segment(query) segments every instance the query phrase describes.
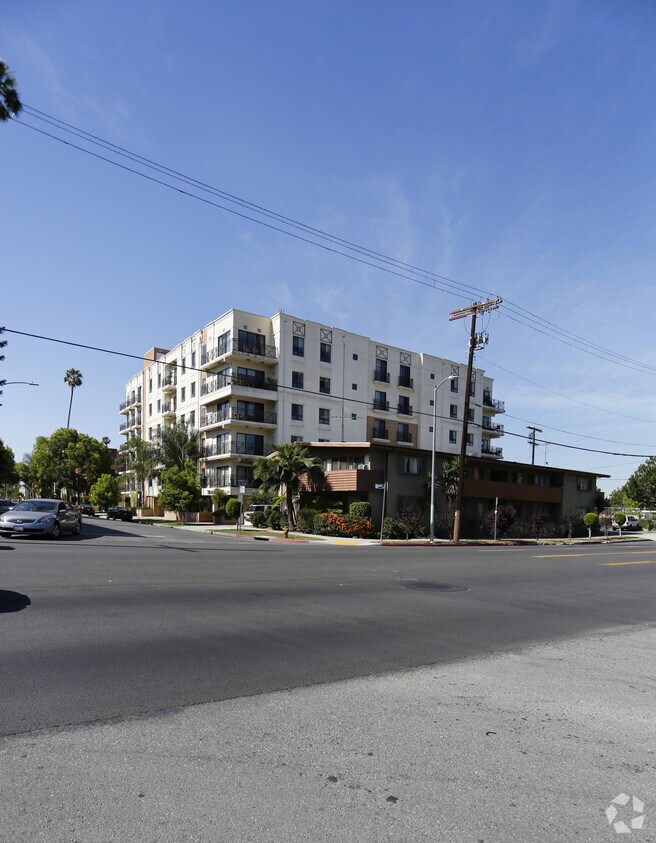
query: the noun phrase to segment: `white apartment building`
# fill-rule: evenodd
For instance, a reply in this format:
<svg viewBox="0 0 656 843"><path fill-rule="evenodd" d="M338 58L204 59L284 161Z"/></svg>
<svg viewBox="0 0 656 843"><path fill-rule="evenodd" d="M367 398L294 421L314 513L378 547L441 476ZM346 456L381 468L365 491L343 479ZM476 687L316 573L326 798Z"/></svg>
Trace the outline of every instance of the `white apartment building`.
<svg viewBox="0 0 656 843"><path fill-rule="evenodd" d="M157 430L184 418L201 432L202 458L199 467L205 494L218 487L233 495L243 486L254 489L253 464L256 457L269 454L273 445L289 442L363 442L411 450L432 448L433 418L436 414L436 450L457 455L460 451L467 365L386 343L279 311L272 318L232 309L171 349L151 348L144 356L143 370L130 379L120 411L125 416L120 433L154 440ZM504 411L503 403L492 397L493 380L476 367L472 376L468 433L468 453L499 459L503 452L495 443L504 430L495 418ZM457 377L435 391L435 386L450 375ZM126 476L126 491L134 490L134 483ZM158 494L156 482L147 494Z"/></svg>

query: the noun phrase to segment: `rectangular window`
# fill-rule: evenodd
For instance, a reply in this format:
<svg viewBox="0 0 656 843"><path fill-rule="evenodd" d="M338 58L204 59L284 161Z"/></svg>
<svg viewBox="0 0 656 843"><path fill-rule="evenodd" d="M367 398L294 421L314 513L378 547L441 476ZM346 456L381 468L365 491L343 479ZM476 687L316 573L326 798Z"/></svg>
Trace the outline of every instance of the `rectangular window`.
<svg viewBox="0 0 656 843"><path fill-rule="evenodd" d="M458 393L458 378L456 377L450 381L451 386L450 387L452 393Z"/></svg>
<svg viewBox="0 0 656 843"><path fill-rule="evenodd" d="M157 404L157 412L158 414L161 413L161 401L162 400L158 399Z"/></svg>
<svg viewBox="0 0 656 843"><path fill-rule="evenodd" d="M468 433L467 436L467 446L472 447L474 446L474 438L473 434Z"/></svg>
<svg viewBox="0 0 656 843"><path fill-rule="evenodd" d="M399 396L398 402L398 413L405 415L412 415L412 408L409 402L411 400L406 396Z"/></svg>
<svg viewBox="0 0 656 843"><path fill-rule="evenodd" d="M425 473L425 462L423 457L413 457L399 456L398 461L398 473L403 474L413 474L420 475Z"/></svg>
<svg viewBox="0 0 656 843"><path fill-rule="evenodd" d="M259 356L265 356L265 339L262 335L252 332L244 330L238 330L238 350L241 352L255 354Z"/></svg>
<svg viewBox="0 0 656 843"><path fill-rule="evenodd" d="M196 395L196 381L193 381L190 386L191 394L191 398L194 398Z"/></svg>
<svg viewBox="0 0 656 843"><path fill-rule="evenodd" d="M260 456L264 456L264 436L252 434L236 433L236 453Z"/></svg>
<svg viewBox="0 0 656 843"><path fill-rule="evenodd" d="M230 331L223 333L218 339L217 342L217 356L221 356L226 354L230 349Z"/></svg>
<svg viewBox="0 0 656 843"><path fill-rule="evenodd" d="M148 407L148 415L149 417L152 416L152 404L149 404Z"/></svg>
<svg viewBox="0 0 656 843"><path fill-rule="evenodd" d="M449 444L457 444L457 432L454 430L450 430L449 433Z"/></svg>
<svg viewBox="0 0 656 843"><path fill-rule="evenodd" d="M331 353L332 347L330 343L320 342L320 362L331 363Z"/></svg>
<svg viewBox="0 0 656 843"><path fill-rule="evenodd" d="M291 404L291 419L295 421L303 421L303 405L297 404Z"/></svg>
<svg viewBox="0 0 656 843"><path fill-rule="evenodd" d="M301 442L303 441L303 437L295 435L292 435L290 438L291 442Z"/></svg>
<svg viewBox="0 0 656 843"><path fill-rule="evenodd" d="M385 421L382 419L374 419L373 421L372 438L388 440L388 433L385 427Z"/></svg>
<svg viewBox="0 0 656 843"><path fill-rule="evenodd" d="M319 408L319 424L326 425L330 425L330 410L326 408Z"/></svg>
<svg viewBox="0 0 656 843"><path fill-rule="evenodd" d="M378 359L375 361L374 378L375 381L384 382L389 383L389 376L387 370L387 361Z"/></svg>
<svg viewBox="0 0 656 843"><path fill-rule="evenodd" d="M330 378L320 377L319 382L319 389L320 393L325 394L330 394Z"/></svg>
<svg viewBox="0 0 656 843"><path fill-rule="evenodd" d="M475 397L475 385L476 387L475 381L472 380L470 383L470 395L471 397Z"/></svg>
<svg viewBox="0 0 656 843"><path fill-rule="evenodd" d="M192 351L191 356L191 368L194 369L196 368L196 351Z"/></svg>
<svg viewBox="0 0 656 843"><path fill-rule="evenodd" d="M180 400L183 404L186 400L186 387L181 387L181 395Z"/></svg>
<svg viewBox="0 0 656 843"><path fill-rule="evenodd" d="M292 371L292 388L299 389L304 389L304 373L297 371Z"/></svg>
<svg viewBox="0 0 656 843"><path fill-rule="evenodd" d="M261 387L265 382L265 372L244 367L237 367L237 384L245 386ZM229 385L230 380L226 381Z"/></svg>
<svg viewBox="0 0 656 843"><path fill-rule="evenodd" d="M353 383L352 385L352 389L353 391L357 391L358 388L356 383Z"/></svg>
<svg viewBox="0 0 656 843"><path fill-rule="evenodd" d="M237 418L241 420L263 422L264 420L264 405L255 402L240 400L237 401Z"/></svg>
<svg viewBox="0 0 656 843"><path fill-rule="evenodd" d="M357 353L353 353L353 360L356 360L356 362L359 358Z"/></svg>
<svg viewBox="0 0 656 843"><path fill-rule="evenodd" d="M387 411L389 408L385 392L376 390L374 396L373 409L378 410Z"/></svg>
<svg viewBox="0 0 656 843"><path fill-rule="evenodd" d="M411 371L410 367L404 364L400 365L399 382L399 386L410 388L414 387L412 379L410 375Z"/></svg>
<svg viewBox="0 0 656 843"><path fill-rule="evenodd" d="M181 373L184 375L186 371L186 358L184 357L182 357L181 362Z"/></svg>
<svg viewBox="0 0 656 843"><path fill-rule="evenodd" d="M190 413L189 418L190 425L191 427L195 427L196 417L195 411L192 410Z"/></svg>
<svg viewBox="0 0 656 843"><path fill-rule="evenodd" d="M148 440L151 441L152 441L153 437L153 431L151 426L149 429L148 427Z"/></svg>
<svg viewBox="0 0 656 843"><path fill-rule="evenodd" d="M468 421L470 422L474 422L475 418L475 410L471 408L468 411Z"/></svg>
<svg viewBox="0 0 656 843"><path fill-rule="evenodd" d="M162 380L161 373L158 372L157 379L157 385L158 389L161 388Z"/></svg>
<svg viewBox="0 0 656 843"><path fill-rule="evenodd" d="M406 443L411 443L412 439L410 429L408 424L404 423L399 423L397 430L397 442Z"/></svg>
<svg viewBox="0 0 656 843"><path fill-rule="evenodd" d="M454 419L458 418L458 409L457 405L450 405L450 418L454 418Z"/></svg>
<svg viewBox="0 0 656 843"><path fill-rule="evenodd" d="M304 337L293 336L293 342L292 355L300 357L304 357Z"/></svg>
<svg viewBox="0 0 656 843"><path fill-rule="evenodd" d="M151 377L149 380L148 392L151 393L152 393L153 382Z"/></svg>

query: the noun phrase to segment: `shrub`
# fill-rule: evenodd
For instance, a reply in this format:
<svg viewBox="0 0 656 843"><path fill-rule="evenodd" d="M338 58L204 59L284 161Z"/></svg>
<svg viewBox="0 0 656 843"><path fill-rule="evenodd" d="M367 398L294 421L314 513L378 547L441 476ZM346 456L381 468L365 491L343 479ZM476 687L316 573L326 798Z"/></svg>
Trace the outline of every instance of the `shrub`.
<svg viewBox="0 0 656 843"><path fill-rule="evenodd" d="M355 537L368 538L373 535L373 524L368 519L352 515L347 515L331 512L323 512L315 516L314 521L314 531L316 534L340 537Z"/></svg>
<svg viewBox="0 0 656 843"><path fill-rule="evenodd" d="M276 530L281 530L283 522L287 523L287 519L283 519L283 515L278 508L273 508L267 511L267 522L271 529Z"/></svg>
<svg viewBox="0 0 656 843"><path fill-rule="evenodd" d="M349 507L349 514L353 516L359 516L368 519L371 517L371 503L364 501L357 501L351 503Z"/></svg>
<svg viewBox="0 0 656 843"><path fill-rule="evenodd" d="M545 529L549 522L549 517L547 513L543 511L536 511L532 518L532 528L537 539L547 534Z"/></svg>
<svg viewBox="0 0 656 843"><path fill-rule="evenodd" d="M500 504L497 510L497 536L503 536L507 535L514 523L516 518L516 510L511 504ZM493 509L488 512L487 517L491 534L494 534L494 529L495 513Z"/></svg>
<svg viewBox="0 0 656 843"><path fill-rule="evenodd" d="M251 525L257 528L261 528L266 526L268 522L267 517L267 511L259 510L252 513L251 517Z"/></svg>
<svg viewBox="0 0 656 843"><path fill-rule="evenodd" d="M228 499L225 505L226 516L231 519L237 520L241 512L241 503L238 499L233 497Z"/></svg>
<svg viewBox="0 0 656 843"><path fill-rule="evenodd" d="M588 530L588 536L591 537L593 530L596 530L599 524L599 515L595 512L587 512L584 517L584 523Z"/></svg>
<svg viewBox="0 0 656 843"><path fill-rule="evenodd" d="M308 508L306 509L301 509L297 515L297 527L300 532L309 533L314 533L314 520L318 512L317 510Z"/></svg>
<svg viewBox="0 0 656 843"><path fill-rule="evenodd" d="M398 520L388 516L383 520L382 537L384 539L401 539L405 538L406 532L404 524L399 521Z"/></svg>

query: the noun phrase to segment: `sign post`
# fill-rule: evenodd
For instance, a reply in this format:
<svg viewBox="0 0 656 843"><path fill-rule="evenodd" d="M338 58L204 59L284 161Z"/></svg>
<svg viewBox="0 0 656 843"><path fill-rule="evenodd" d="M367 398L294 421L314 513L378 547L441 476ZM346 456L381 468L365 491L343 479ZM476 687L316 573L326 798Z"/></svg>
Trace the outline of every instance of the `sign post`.
<svg viewBox="0 0 656 843"><path fill-rule="evenodd" d="M381 510L381 524L380 539L382 542L383 536L383 528L385 513L386 494L387 488L387 481L381 484L375 484L375 489L383 491L382 505Z"/></svg>
<svg viewBox="0 0 656 843"><path fill-rule="evenodd" d="M240 513L238 521L238 529L240 529L244 522L243 509L243 498L246 491L246 487L242 484L239 488Z"/></svg>

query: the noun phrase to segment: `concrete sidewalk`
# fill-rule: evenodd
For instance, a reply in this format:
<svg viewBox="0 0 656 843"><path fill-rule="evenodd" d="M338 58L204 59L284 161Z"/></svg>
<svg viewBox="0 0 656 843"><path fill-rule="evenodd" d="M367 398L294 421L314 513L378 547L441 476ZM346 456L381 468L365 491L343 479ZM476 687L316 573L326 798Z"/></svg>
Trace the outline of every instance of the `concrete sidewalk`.
<svg viewBox="0 0 656 843"><path fill-rule="evenodd" d="M595 634L575 641L548 644L459 663L215 703L118 722L99 723L7 738L0 742L2 820L1 841L176 841L507 841L613 840L618 838L604 811L622 792L645 803L643 828L630 839L656 841L656 721L654 717L656 632L652 625ZM615 804L617 823L638 818L631 804Z"/></svg>

